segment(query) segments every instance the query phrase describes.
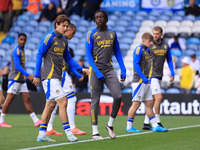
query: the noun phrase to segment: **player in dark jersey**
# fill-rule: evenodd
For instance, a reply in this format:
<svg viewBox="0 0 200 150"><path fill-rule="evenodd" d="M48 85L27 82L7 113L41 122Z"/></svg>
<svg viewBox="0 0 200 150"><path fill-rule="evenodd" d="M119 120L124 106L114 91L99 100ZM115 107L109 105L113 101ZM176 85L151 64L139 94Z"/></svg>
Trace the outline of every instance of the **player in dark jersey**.
<svg viewBox="0 0 200 150"><path fill-rule="evenodd" d="M166 57L171 73L170 82L173 82L174 78L174 71L172 59L170 49L168 43L162 39L161 38L163 34L163 31L161 27L157 26L153 28L153 36L154 40L152 45L150 49L149 48L150 53L149 57L150 67L149 78L151 78L151 83L152 94L155 101L154 106L155 112L155 116L158 124L163 127L160 120L160 106L162 99L162 95L160 87L160 83L162 79L163 73L163 67ZM145 115L145 117L144 124L142 128L147 130L151 130L151 126L149 124L149 119L147 115Z"/></svg>
<svg viewBox="0 0 200 150"><path fill-rule="evenodd" d="M121 70L121 81L125 81L126 75L126 71L120 50L116 32L112 29L108 28L106 24L108 20L108 17L105 11L101 10L97 10L94 14L94 20L97 25L97 27L87 32L87 34L85 46L86 50L86 54L90 67L89 83L91 92L91 109L90 107L91 114L91 118L93 131L92 138L98 140L104 139L99 135L98 126L97 127L98 122L98 110L101 91L104 82L108 87L114 99L112 109L111 115L107 124L106 125L106 129L108 130L110 138L115 138L116 136L113 129L113 123L120 107L121 101L121 90L119 82L112 65L112 55L114 54L120 66Z"/></svg>
<svg viewBox="0 0 200 150"><path fill-rule="evenodd" d="M17 41L18 41L18 45L12 50L11 55L11 70L8 77L8 87L6 99L3 105L0 121L0 127L13 127L10 125L6 124L5 120L5 116L10 104L13 100L18 91L22 97L26 109L30 115L30 116L34 122L34 126L36 127L40 126L41 122L42 121L38 119L34 112L30 102L30 94L29 96L27 85L25 81L24 76L26 76L32 83L33 79L33 76L29 75L25 70L25 54L24 47L27 40L27 38L26 34L22 33L19 33Z"/></svg>
<svg viewBox="0 0 200 150"><path fill-rule="evenodd" d="M151 88L149 82L150 82L148 78L149 74L149 52L148 48L150 48L153 43L152 44L153 37L151 34L146 32L142 36L142 44L136 47L136 48L133 53L134 74L133 76L132 87L133 91L132 100L133 101L131 107L129 108L128 115L126 132L141 132L141 130L136 130L138 129L133 128L133 123L135 115L137 110L140 106L141 102L144 102L146 107L146 113L150 119L151 122L153 126L152 132L166 132L169 130L163 128L157 124L154 112L153 113L153 108L154 100L153 100Z"/></svg>
<svg viewBox="0 0 200 150"><path fill-rule="evenodd" d="M41 119L42 122L40 126L39 133L37 140L39 142L46 141L44 142L52 141L56 141L51 139L46 135L47 125L52 112L55 107L56 103L58 104L59 108L59 115L64 129L67 136L68 141L73 142L79 140L72 134L68 120L67 113L66 109L67 105L66 93L61 85L62 75L63 62L63 58L67 63L75 69L77 69L81 72L89 74L88 70L83 68L72 59L70 54L68 50L68 43L62 35L66 32L67 26L70 22L69 18L65 15L59 15L54 22L54 26L55 30L49 34L44 37L41 41L37 55L36 59L36 63L35 76L33 82L38 87L40 80L40 73L42 61L42 57L44 62L43 64L41 77L44 90L46 94L46 103Z"/></svg>

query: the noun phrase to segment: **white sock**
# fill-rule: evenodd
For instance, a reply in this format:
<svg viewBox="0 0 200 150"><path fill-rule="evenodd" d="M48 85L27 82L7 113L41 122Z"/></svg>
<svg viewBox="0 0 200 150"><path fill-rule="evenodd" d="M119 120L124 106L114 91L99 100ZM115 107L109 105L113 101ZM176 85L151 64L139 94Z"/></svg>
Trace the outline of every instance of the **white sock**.
<svg viewBox="0 0 200 150"><path fill-rule="evenodd" d="M92 125L93 133L94 134L92 135L99 134L98 129L98 125Z"/></svg>
<svg viewBox="0 0 200 150"><path fill-rule="evenodd" d="M145 118L144 122L145 124L149 124L149 117L146 115L145 114Z"/></svg>
<svg viewBox="0 0 200 150"><path fill-rule="evenodd" d="M157 123L158 123L162 122L160 120L160 114L155 114L156 119Z"/></svg>
<svg viewBox="0 0 200 150"><path fill-rule="evenodd" d="M108 124L109 127L113 127L113 125L115 118L113 118L110 116Z"/></svg>
<svg viewBox="0 0 200 150"><path fill-rule="evenodd" d="M36 115L35 112L34 112L30 114L30 116L32 119L34 123L38 121L39 120Z"/></svg>
<svg viewBox="0 0 200 150"><path fill-rule="evenodd" d="M155 117L153 115L153 117L150 121L153 127L157 127L158 125Z"/></svg>
<svg viewBox="0 0 200 150"><path fill-rule="evenodd" d="M67 111L70 127L72 129L76 127L75 124L75 110L76 102L77 98L75 97L70 98L68 100Z"/></svg>
<svg viewBox="0 0 200 150"><path fill-rule="evenodd" d="M128 117L127 122L127 128L130 129L132 128L133 124L134 118L132 118Z"/></svg>
<svg viewBox="0 0 200 150"><path fill-rule="evenodd" d="M71 129L69 128L64 130L67 136L71 134L72 134Z"/></svg>
<svg viewBox="0 0 200 150"><path fill-rule="evenodd" d="M56 105L53 111L52 111L50 119L47 127L47 131L49 131L53 129L53 122L57 111L58 105L57 103Z"/></svg>
<svg viewBox="0 0 200 150"><path fill-rule="evenodd" d="M39 131L39 135L43 137L44 136L46 135L46 131Z"/></svg>
<svg viewBox="0 0 200 150"><path fill-rule="evenodd" d="M1 113L0 123L6 122L5 121L5 115L7 114Z"/></svg>

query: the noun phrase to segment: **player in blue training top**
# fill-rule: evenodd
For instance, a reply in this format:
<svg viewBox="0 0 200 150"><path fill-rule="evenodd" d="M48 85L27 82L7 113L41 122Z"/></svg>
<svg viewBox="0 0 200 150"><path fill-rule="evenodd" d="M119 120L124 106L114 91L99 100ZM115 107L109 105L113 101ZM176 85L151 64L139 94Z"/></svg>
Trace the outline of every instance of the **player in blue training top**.
<svg viewBox="0 0 200 150"><path fill-rule="evenodd" d="M153 28L153 43L151 47L152 48L149 48L150 53L149 57L150 67L149 78L151 78L151 86L153 98L155 101L154 106L155 112L155 116L158 124L163 127L160 120L160 105L162 101L162 95L160 85L161 79L162 81L163 71L163 67L166 57L171 73L170 82L173 82L174 80L174 69L171 55L170 48L167 42L162 39L161 38L163 34L163 31L161 27L157 26ZM144 124L142 128L145 130L151 130L151 126L149 124L149 119L147 115L145 115L145 117Z"/></svg>
<svg viewBox="0 0 200 150"><path fill-rule="evenodd" d="M25 70L25 54L24 47L27 40L27 38L26 34L23 33L19 33L17 41L18 41L18 45L12 50L11 55L11 70L8 77L8 87L6 99L3 105L2 110L0 121L0 127L13 127L10 125L6 124L5 120L5 116L10 104L13 101L18 91L22 97L26 109L30 115L34 123L35 128L36 127L40 126L41 120L38 119L34 112L30 102L30 94L29 96L27 85L25 81L24 76L28 77L28 78L32 83L33 79L33 76L29 75Z"/></svg>
<svg viewBox="0 0 200 150"><path fill-rule="evenodd" d="M125 81L126 75L126 71L120 50L116 32L113 30L107 27L106 23L108 22L108 17L105 11L101 10L97 10L94 14L94 20L98 26L90 31L88 31L85 45L87 58L90 65L90 69L89 82L91 93L91 109L90 107L93 133L92 138L98 140L104 139L99 135L98 126L97 127L98 121L98 110L101 92L102 88L104 82L108 87L114 99L112 109L111 115L107 124L106 125L106 129L108 130L110 138L115 138L116 136L113 129L113 123L116 117L121 104L121 97L122 99L120 84L113 67L112 62L112 58L113 54L114 54L120 66L121 70L121 81Z"/></svg>
<svg viewBox="0 0 200 150"><path fill-rule="evenodd" d="M56 103L58 104L59 108L59 115L64 129L67 136L68 141L73 142L78 140L72 133L69 125L67 113L66 109L67 105L67 100L65 96L67 95L61 84L62 78L63 58L72 68L80 70L78 71L84 73L89 74L89 70L85 69L75 62L71 57L68 50L68 43L62 35L66 32L68 23L70 25L70 19L65 15L58 15L54 23L55 30L49 34L44 37L41 41L37 55L36 59L36 63L35 76L33 82L38 87L40 80L40 69L41 71L41 78L44 90L46 94L46 103L41 119L41 123L38 136L37 141L41 142L44 141L48 142L49 141L56 141L51 139L46 135L47 125L52 112L55 107ZM44 62L42 68L41 70L42 57Z"/></svg>
<svg viewBox="0 0 200 150"><path fill-rule="evenodd" d="M78 73L75 69L71 67L64 61L63 62L63 66L62 85L63 88L67 94L66 97L68 101L67 110L68 117L71 130L73 134L78 135L83 135L87 133L78 129L75 124L75 114L76 102L77 98L76 98L73 85L71 79L68 74L68 70L69 70L80 80L78 81L83 81L84 78L83 78L81 74ZM56 104L55 108L52 113L49 121L46 134L49 135L63 135L63 133L55 132L57 131L53 130L53 123L57 110L58 105ZM65 40L71 40L75 35L76 31L76 27L74 24L70 23L67 28L67 30L64 34L63 36L67 39Z"/></svg>
<svg viewBox="0 0 200 150"><path fill-rule="evenodd" d="M150 82L148 78L149 74L149 52L148 48L150 48L153 43L152 44L153 36L149 33L147 32L142 35L142 44L136 47L136 48L133 53L133 59L134 73L132 83L133 94L132 97L132 104L130 108L129 107L128 115L126 132L141 132L141 130L136 130L138 129L133 128L133 123L135 115L137 110L140 106L141 102L144 102L146 107L146 113L148 117L149 117L153 127L152 131L155 132L166 132L169 130L164 128L163 128L157 124L154 112L153 111L153 107L154 101L152 95L151 88L149 82Z"/></svg>

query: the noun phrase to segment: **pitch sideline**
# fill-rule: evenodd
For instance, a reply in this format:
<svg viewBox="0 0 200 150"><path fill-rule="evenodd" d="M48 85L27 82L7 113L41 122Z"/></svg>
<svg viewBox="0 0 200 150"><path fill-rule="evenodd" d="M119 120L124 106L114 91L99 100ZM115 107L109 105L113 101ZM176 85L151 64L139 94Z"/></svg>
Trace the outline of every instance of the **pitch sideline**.
<svg viewBox="0 0 200 150"><path fill-rule="evenodd" d="M90 139L88 140L84 140L76 142L66 143L53 144L49 145L41 146L26 148L22 149L17 149L20 150L30 150L44 148L59 146L64 145L76 144L81 143L96 141L97 140ZM134 135L138 135L152 133L152 131L147 131L149 132L144 132L136 133L121 135L116 136L117 138L122 137L130 136ZM174 128L168 129L171 130L185 129L187 128L200 127L200 125L193 125L191 126L186 126ZM110 139L110 137L106 137L103 139Z"/></svg>

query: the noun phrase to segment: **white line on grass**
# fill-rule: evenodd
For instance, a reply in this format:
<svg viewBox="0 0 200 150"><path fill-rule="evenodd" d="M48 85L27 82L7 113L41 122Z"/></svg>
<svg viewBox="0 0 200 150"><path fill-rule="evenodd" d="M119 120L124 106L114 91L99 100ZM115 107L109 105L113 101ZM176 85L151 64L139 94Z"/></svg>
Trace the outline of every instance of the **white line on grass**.
<svg viewBox="0 0 200 150"><path fill-rule="evenodd" d="M97 140L90 139L88 140L84 140L75 142L65 143L54 144L43 146L33 147L21 149L18 150L30 150L44 148L59 146L64 145L75 144L88 142L95 141ZM118 137L123 137L137 135L152 133L152 131L147 131L149 132L143 132L128 134L115 136L117 137L120 138ZM193 125L191 126L187 126L174 128L168 129L171 130L185 129L187 128L200 127L200 125ZM106 137L103 139L110 139L110 137Z"/></svg>

